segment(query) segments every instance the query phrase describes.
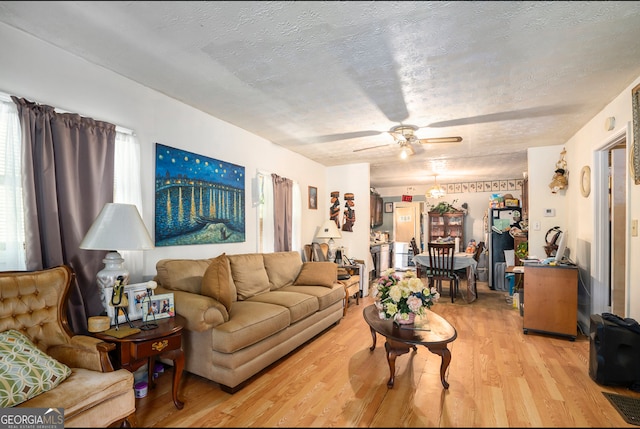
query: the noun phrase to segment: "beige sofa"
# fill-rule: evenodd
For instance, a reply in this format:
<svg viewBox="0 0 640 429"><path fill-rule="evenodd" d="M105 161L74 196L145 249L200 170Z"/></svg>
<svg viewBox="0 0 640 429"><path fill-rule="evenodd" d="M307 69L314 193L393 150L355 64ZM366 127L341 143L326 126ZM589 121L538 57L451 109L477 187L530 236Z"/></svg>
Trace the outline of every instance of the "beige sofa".
<svg viewBox="0 0 640 429"><path fill-rule="evenodd" d="M64 427L107 427L119 422L124 427L135 426L135 398L133 386L133 374L123 369L114 371L107 352L115 349L115 345L89 336L75 335L69 329L66 313L69 287L74 276L73 272L67 265L31 272L0 272L0 332L3 338L0 354L3 358L0 403L9 406L33 408L64 408Z"/></svg>
<svg viewBox="0 0 640 429"><path fill-rule="evenodd" d="M252 376L342 319L345 294L344 286L337 281L337 264L330 262L303 262L300 253L286 252L222 255L209 259L164 259L157 262L155 281L159 284L156 293L174 293L175 310L187 320L183 336L183 346L185 353L185 370L218 383L225 392L233 393L243 387Z"/></svg>

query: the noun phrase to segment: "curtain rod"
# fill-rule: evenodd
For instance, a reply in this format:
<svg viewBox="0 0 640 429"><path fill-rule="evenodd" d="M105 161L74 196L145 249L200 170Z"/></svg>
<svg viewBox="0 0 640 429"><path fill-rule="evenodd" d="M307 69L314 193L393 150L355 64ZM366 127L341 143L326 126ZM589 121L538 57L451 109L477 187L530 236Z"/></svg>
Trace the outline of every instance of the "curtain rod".
<svg viewBox="0 0 640 429"><path fill-rule="evenodd" d="M128 134L132 136L137 136L133 130L117 125L116 126L116 131L124 134ZM0 91L0 101L11 103L13 103L13 101L10 94ZM65 110L54 107L54 110L59 113L74 113ZM33 101L39 104L43 104L48 105L47 103L43 103L35 101ZM17 96L17 97L24 98L24 97ZM84 114L80 116L85 116Z"/></svg>

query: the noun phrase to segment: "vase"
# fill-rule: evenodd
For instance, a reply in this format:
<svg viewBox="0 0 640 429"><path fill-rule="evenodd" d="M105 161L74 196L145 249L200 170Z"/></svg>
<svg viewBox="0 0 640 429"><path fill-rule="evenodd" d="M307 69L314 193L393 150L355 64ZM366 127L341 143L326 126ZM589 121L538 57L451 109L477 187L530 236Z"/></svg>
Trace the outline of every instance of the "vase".
<svg viewBox="0 0 640 429"><path fill-rule="evenodd" d="M409 313L408 314L408 319L406 319L398 317L395 321L399 324L407 325L412 324L415 322L415 313L411 313L413 312Z"/></svg>

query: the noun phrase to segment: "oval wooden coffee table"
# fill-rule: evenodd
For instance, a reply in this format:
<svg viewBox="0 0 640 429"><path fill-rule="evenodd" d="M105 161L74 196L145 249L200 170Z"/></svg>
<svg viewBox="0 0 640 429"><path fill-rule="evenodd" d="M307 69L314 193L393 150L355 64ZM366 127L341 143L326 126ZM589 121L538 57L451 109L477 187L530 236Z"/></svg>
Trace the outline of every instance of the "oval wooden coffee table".
<svg viewBox="0 0 640 429"><path fill-rule="evenodd" d="M451 353L446 346L457 338L457 333L454 327L440 315L427 310L427 315L430 330L424 330L401 328L391 320L384 320L379 318L379 312L375 305L369 305L363 311L364 319L370 327L373 343L369 350L374 351L376 344L376 333L386 337L385 348L390 371L390 378L387 384L388 388L392 388L394 384L395 372L395 360L397 356L408 353L410 349L417 351L417 345L425 346L431 352L441 356L440 374L442 384L446 390L450 386L445 379L445 374L451 359Z"/></svg>

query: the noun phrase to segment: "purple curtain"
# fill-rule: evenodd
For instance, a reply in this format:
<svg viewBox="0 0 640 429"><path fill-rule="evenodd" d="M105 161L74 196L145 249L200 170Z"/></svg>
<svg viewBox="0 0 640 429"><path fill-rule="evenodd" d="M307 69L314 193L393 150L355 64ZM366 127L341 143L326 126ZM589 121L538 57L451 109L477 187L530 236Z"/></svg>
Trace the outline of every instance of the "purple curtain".
<svg viewBox="0 0 640 429"><path fill-rule="evenodd" d="M274 200L274 252L285 251L291 251L292 247L292 217L293 181L289 179L281 177L272 173L272 177Z"/></svg>
<svg viewBox="0 0 640 429"><path fill-rule="evenodd" d="M68 316L72 330L77 333L87 333L87 317L100 314L104 311L97 288L96 273L102 269L105 253L79 249L79 244L104 205L113 201L113 175L115 140L115 125L68 113L62 114L55 112L53 107L34 103L17 97L11 97L18 108L22 132L23 176L27 270L38 270L63 264L71 266L76 275L68 299Z"/></svg>

